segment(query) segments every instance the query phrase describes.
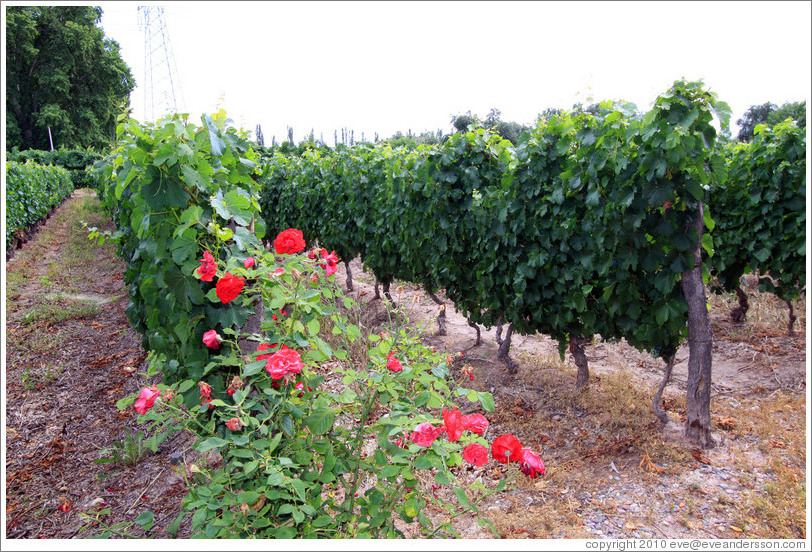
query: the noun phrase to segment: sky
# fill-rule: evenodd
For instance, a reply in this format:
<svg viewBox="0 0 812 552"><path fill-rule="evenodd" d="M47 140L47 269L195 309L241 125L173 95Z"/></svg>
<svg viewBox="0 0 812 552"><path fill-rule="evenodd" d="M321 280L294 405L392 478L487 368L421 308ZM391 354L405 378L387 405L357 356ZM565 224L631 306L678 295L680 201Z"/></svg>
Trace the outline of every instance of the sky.
<svg viewBox="0 0 812 552"><path fill-rule="evenodd" d="M633 101L643 111L677 79L701 80L731 107L733 124L753 104L808 100L812 83L812 2L483 2L141 2L95 2L105 11L101 23L107 36L117 41L138 85L130 99L136 119L150 119L144 110L144 33L138 25L138 5L163 5L166 31L177 70L176 95L181 100L178 108L196 120L223 107L237 126L253 131L260 124L267 143L284 140L291 126L297 143L312 131L333 146L335 130L353 129L355 140L389 137L396 132L451 131L451 116L469 111L484 118L492 108L500 109L502 120L532 124L540 112L549 107L568 109L575 103L608 100Z"/></svg>

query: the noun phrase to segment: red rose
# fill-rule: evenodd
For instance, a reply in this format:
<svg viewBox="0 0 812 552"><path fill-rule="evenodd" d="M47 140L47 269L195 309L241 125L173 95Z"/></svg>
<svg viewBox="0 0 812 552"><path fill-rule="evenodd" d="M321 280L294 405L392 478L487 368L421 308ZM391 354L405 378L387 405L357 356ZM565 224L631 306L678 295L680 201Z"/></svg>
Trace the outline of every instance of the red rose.
<svg viewBox="0 0 812 552"><path fill-rule="evenodd" d="M305 243L302 232L296 229L289 228L279 234L274 241L274 246L277 254L293 254L303 250L305 247Z"/></svg>
<svg viewBox="0 0 812 552"><path fill-rule="evenodd" d="M135 409L140 414L145 414L153 406L155 401L161 394L155 385L143 388L138 398L135 403Z"/></svg>
<svg viewBox="0 0 812 552"><path fill-rule="evenodd" d="M328 278L337 271L336 265L338 261L338 257L333 250L328 256L327 250L322 248L320 252L322 257L327 263L318 265L326 270L326 275Z"/></svg>
<svg viewBox="0 0 812 552"><path fill-rule="evenodd" d="M511 434L505 434L495 439L492 444L491 451L493 458L498 461L504 463L511 461L517 461L519 458L522 446L519 440Z"/></svg>
<svg viewBox="0 0 812 552"><path fill-rule="evenodd" d="M205 332L202 339L204 344L210 348L215 350L219 349L219 343L221 340L220 336L217 334L215 330L210 330Z"/></svg>
<svg viewBox="0 0 812 552"><path fill-rule="evenodd" d="M465 447L463 451L463 458L466 462L480 466L486 464L488 460L488 449L482 445L477 443L473 443Z"/></svg>
<svg viewBox="0 0 812 552"><path fill-rule="evenodd" d="M387 358L387 368L392 371L396 373L402 371L403 368L401 363L398 359L393 356L395 354L392 352L390 352Z"/></svg>
<svg viewBox="0 0 812 552"><path fill-rule="evenodd" d="M518 460L519 461L521 470L527 475L532 478L536 477L536 475L545 475L545 467L543 462L538 454L526 448L522 448L519 455Z"/></svg>
<svg viewBox="0 0 812 552"><path fill-rule="evenodd" d="M244 265L246 269L250 269L251 268L255 265L255 261L253 257L247 257L244 261Z"/></svg>
<svg viewBox="0 0 812 552"><path fill-rule="evenodd" d="M237 297L242 290L245 284L245 279L235 276L228 272L226 272L218 281L216 285L216 294L222 303L227 303Z"/></svg>
<svg viewBox="0 0 812 552"><path fill-rule="evenodd" d="M464 428L463 425L462 413L456 408L450 411L445 409L442 411L444 422L449 440L453 442L459 440Z"/></svg>
<svg viewBox="0 0 812 552"><path fill-rule="evenodd" d="M444 430L443 428L437 428L427 421L416 426L411 435L411 441L419 445L420 446L427 447L431 446L433 442Z"/></svg>
<svg viewBox="0 0 812 552"><path fill-rule="evenodd" d="M290 374L298 374L303 367L301 359L297 351L291 349L283 345L281 349L269 357L266 362L266 368L272 379L277 380L282 378Z"/></svg>
<svg viewBox="0 0 812 552"><path fill-rule="evenodd" d="M462 417L463 428L471 431L479 435L483 435L489 424L488 420L481 414L475 414L467 415Z"/></svg>
<svg viewBox="0 0 812 552"><path fill-rule="evenodd" d="M201 265L196 272L201 275L201 281L212 281L216 273L217 266L216 262L210 253L207 250L203 255L203 260L200 261Z"/></svg>
<svg viewBox="0 0 812 552"><path fill-rule="evenodd" d="M229 430L233 431L237 431L241 429L242 428L242 424L238 418L235 417L225 422L225 424Z"/></svg>

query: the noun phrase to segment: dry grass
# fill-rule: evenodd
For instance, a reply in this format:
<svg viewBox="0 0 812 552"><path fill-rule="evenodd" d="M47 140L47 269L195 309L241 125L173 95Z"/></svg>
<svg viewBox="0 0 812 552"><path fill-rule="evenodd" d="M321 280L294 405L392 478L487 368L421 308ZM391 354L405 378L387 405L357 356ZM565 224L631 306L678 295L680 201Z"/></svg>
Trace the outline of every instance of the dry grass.
<svg viewBox="0 0 812 552"><path fill-rule="evenodd" d="M771 293L762 293L758 291L757 285L746 285L742 287L748 297L749 309L746 316L746 323L734 326L728 330L728 337L733 340L742 341L750 341L754 338L767 336L772 337L787 335L789 318L789 310L786 302ZM738 299L735 293L714 294L707 291L708 299L712 320L729 320L731 310L739 304ZM806 305L805 294L792 301L794 314L797 318L794 327L795 332L800 336L805 335L806 321ZM744 281L749 282L754 281L754 276L747 276Z"/></svg>
<svg viewBox="0 0 812 552"><path fill-rule="evenodd" d="M752 476L748 490L736 507L736 518L740 527L762 537L777 538L806 538L806 495L805 491L806 467L806 434L804 421L806 417L806 403L804 395L792 395L778 392L765 399L750 399L743 402L740 410L744 409L747 413L737 429L738 434L749 439L754 449L751 454L740 452L735 459L737 466Z"/></svg>

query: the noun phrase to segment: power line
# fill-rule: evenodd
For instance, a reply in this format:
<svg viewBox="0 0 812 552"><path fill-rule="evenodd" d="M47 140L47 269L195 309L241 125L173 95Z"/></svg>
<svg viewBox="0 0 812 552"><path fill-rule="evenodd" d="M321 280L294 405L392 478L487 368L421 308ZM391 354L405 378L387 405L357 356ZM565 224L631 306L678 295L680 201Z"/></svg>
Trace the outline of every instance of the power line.
<svg viewBox="0 0 812 552"><path fill-rule="evenodd" d="M138 6L138 19L139 29L144 32L144 79L142 84L144 93L144 107L143 120L148 121L156 121L156 113L159 118L170 113L177 113L180 108L185 110L185 102L165 20L163 6Z"/></svg>

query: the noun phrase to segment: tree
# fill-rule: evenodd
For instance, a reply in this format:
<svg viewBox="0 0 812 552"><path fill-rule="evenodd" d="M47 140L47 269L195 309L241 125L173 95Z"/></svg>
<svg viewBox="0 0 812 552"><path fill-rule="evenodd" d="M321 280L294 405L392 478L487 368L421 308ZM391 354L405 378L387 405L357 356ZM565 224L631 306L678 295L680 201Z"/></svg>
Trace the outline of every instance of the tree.
<svg viewBox="0 0 812 552"><path fill-rule="evenodd" d="M256 129L256 141L259 146L264 146L264 136L260 124L257 124Z"/></svg>
<svg viewBox="0 0 812 552"><path fill-rule="evenodd" d="M466 132L469 125L478 125L479 123L478 118L474 115L472 115L470 110L464 114L451 116L451 123L454 128L458 131Z"/></svg>
<svg viewBox="0 0 812 552"><path fill-rule="evenodd" d="M777 109L776 105L770 102L759 105L753 105L747 110L742 118L735 122L740 128L738 136L738 140L744 142L748 142L753 138L755 126L759 124L766 124L768 120L769 115Z"/></svg>
<svg viewBox="0 0 812 552"><path fill-rule="evenodd" d="M114 138L116 117L129 106L129 96L135 86L131 71L121 57L118 43L106 37L98 24L103 13L100 7L84 6L8 6L6 10L6 64L7 148L34 149L50 149L49 127L55 144L69 148L106 147Z"/></svg>
<svg viewBox="0 0 812 552"><path fill-rule="evenodd" d="M800 102L786 102L781 107L770 113L767 117L767 125L771 128L789 118L791 118L797 122L799 128L804 129L806 126L806 101Z"/></svg>

